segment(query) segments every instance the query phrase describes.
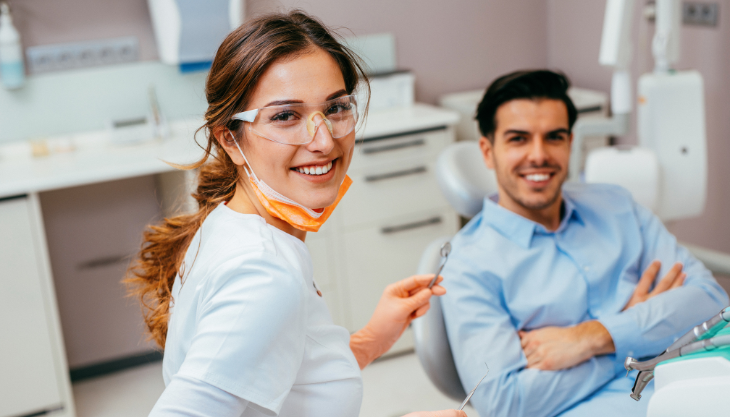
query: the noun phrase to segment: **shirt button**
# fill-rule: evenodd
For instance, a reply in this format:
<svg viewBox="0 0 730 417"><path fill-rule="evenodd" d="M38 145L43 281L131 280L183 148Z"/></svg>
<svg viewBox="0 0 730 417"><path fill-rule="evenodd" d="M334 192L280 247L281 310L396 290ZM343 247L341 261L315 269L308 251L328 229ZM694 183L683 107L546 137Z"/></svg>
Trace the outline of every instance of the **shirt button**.
<svg viewBox="0 0 730 417"><path fill-rule="evenodd" d="M588 272L590 269L590 267L586 266L583 268L585 272Z"/></svg>

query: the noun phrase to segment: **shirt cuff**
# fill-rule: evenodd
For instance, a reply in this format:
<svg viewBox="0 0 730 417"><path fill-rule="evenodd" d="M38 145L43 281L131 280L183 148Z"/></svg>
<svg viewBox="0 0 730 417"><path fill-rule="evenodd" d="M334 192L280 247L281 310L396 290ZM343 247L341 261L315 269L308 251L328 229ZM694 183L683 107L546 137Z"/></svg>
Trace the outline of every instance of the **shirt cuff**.
<svg viewBox="0 0 730 417"><path fill-rule="evenodd" d="M634 347L632 342L641 336L641 330L638 324L628 312L621 312L597 319L607 330L611 336L615 347L615 355L614 366L617 374L625 372L624 363L626 357L634 355Z"/></svg>

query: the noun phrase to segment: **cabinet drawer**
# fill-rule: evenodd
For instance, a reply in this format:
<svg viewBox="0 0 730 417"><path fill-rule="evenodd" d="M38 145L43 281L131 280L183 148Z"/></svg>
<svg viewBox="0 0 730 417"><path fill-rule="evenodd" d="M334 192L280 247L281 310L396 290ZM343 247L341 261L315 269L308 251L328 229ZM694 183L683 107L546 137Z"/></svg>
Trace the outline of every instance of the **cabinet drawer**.
<svg viewBox="0 0 730 417"><path fill-rule="evenodd" d="M415 274L422 253L428 244L437 238L446 235L453 235L458 229L456 213L449 208L438 211L426 211L403 218L398 218L380 227L373 227L347 232L343 235L346 285L345 298L350 310L349 330L354 331L363 327L369 320L386 286Z"/></svg>
<svg viewBox="0 0 730 417"><path fill-rule="evenodd" d="M436 155L450 143L453 142L453 131L448 128L438 128L440 129L413 133L409 133L385 138L366 139L359 142L355 149L350 171L364 167L368 167L374 164L393 163L407 157L431 155L434 160Z"/></svg>
<svg viewBox="0 0 730 417"><path fill-rule="evenodd" d="M443 207L448 207L448 203L440 191L435 175L435 158L410 158L401 160L398 164L391 164L375 166L352 173L353 183L349 192L346 197L342 199L340 213L343 226L347 228L352 226L365 225L381 222L389 218L405 216L410 213Z"/></svg>

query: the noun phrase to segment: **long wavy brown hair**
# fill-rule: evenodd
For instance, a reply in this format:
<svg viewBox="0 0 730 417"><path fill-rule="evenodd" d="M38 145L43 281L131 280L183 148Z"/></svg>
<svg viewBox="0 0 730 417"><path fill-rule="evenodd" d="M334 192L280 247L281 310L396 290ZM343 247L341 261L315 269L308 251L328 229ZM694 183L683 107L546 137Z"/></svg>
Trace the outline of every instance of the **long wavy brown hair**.
<svg viewBox="0 0 730 417"><path fill-rule="evenodd" d="M348 94L352 94L360 82L364 82L365 89L369 91L368 81L358 57L338 40L337 35L316 19L297 9L289 13L268 14L249 21L229 34L218 49L208 76L205 90L208 106L205 116L205 124L198 130L203 130L207 141L202 158L196 163L178 167L182 169L199 169L197 189L192 195L198 204L197 212L164 219L160 224L148 226L144 233L140 252L131 265L125 280L129 294L141 300L144 319L151 338L164 350L172 297L171 290L176 277L184 275L181 266L191 241L211 211L221 203L232 199L239 177L239 170L212 134L214 128L224 126L236 133L236 137L241 137L242 122L230 119L235 113L245 110L260 78L273 62L305 53L319 47L330 54L340 66Z"/></svg>

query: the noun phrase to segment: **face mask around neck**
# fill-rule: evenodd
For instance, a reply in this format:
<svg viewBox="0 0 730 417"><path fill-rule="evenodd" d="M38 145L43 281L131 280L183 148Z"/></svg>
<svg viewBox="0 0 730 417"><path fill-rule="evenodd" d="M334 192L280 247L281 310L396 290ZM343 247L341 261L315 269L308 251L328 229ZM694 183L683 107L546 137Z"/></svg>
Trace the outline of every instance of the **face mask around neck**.
<svg viewBox="0 0 730 417"><path fill-rule="evenodd" d="M259 201L269 214L286 222L299 230L310 232L317 232L322 225L327 220L349 188L352 183L350 177L346 175L344 180L340 186L337 197L334 203L319 212L304 206L277 192L256 176L251 166L231 132L229 132L237 148L241 154L245 162L243 166L252 187Z"/></svg>

